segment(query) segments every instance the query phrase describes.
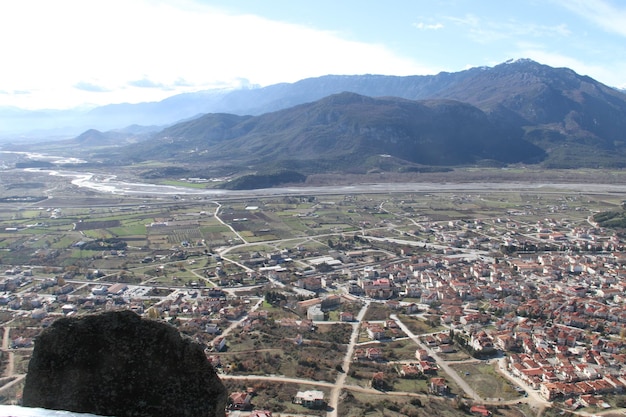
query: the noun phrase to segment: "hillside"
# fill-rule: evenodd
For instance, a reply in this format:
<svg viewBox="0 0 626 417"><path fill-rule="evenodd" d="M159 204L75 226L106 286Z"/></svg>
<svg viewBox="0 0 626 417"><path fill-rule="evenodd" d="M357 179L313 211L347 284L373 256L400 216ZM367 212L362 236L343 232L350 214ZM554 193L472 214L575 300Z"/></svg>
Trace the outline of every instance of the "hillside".
<svg viewBox="0 0 626 417"><path fill-rule="evenodd" d="M337 93L339 89L369 96L393 96L413 100L436 99L450 99L474 105L489 115L495 121L506 126L523 128L525 132L524 138L543 148L550 156L547 167L598 166L623 166L622 159L624 136L626 129L626 95L585 76L581 76L566 68L554 68L529 60L518 60L501 64L491 68L475 68L455 73L443 73L433 76L394 77L369 75L363 76L331 76L305 80L291 85L271 86L264 90L266 97L279 95L280 99L263 101L260 90L253 102L257 106L264 102L267 110L272 110L285 103L295 104L300 100L318 99L325 95ZM229 97L234 97L245 92L233 92Z"/></svg>
<svg viewBox="0 0 626 417"><path fill-rule="evenodd" d="M254 117L212 114L165 129L149 141L125 148L116 158L126 157L135 160L168 159L173 162L227 164L234 166L251 166L257 169L293 169L305 172L364 172L370 169L398 170L402 167L463 165L480 163L499 164L540 161L545 155L541 149L522 139L523 131L516 127L495 124L482 110L468 104L450 100L413 101L396 98L371 98L352 93L340 93L318 101ZM380 165L391 162L393 166L385 168Z"/></svg>
<svg viewBox="0 0 626 417"><path fill-rule="evenodd" d="M478 72L466 83L449 88L444 95L475 105L505 123L524 127L525 138L546 150L550 155L546 167L577 167L624 166L624 133L626 129L626 99L625 95L594 80L564 68L556 69L527 60L521 60Z"/></svg>
<svg viewBox="0 0 626 417"><path fill-rule="evenodd" d="M234 91L219 96L220 105L237 113L268 111L255 117L212 114L163 130L150 145L136 147L142 152L131 151L126 156L143 159L151 157L179 158L179 162L218 161L235 169L243 164L259 168L303 169L313 172L329 171L338 166L345 170L353 168L395 170L407 169L406 164L437 165L539 163L548 168L603 167L624 167L626 159L626 95L566 68L554 68L529 60L517 60L498 65L430 76L395 77L374 75L354 76L329 76L304 80L293 84L281 84L259 89ZM380 153L400 159L382 169L382 161L373 161L372 157ZM345 91L353 92L351 96L338 93Z"/></svg>

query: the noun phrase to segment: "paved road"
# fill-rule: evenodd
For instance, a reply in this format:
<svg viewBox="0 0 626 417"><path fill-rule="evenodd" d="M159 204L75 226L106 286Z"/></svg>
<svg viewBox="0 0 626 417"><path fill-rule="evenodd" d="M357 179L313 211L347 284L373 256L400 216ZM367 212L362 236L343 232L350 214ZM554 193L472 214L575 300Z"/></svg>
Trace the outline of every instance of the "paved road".
<svg viewBox="0 0 626 417"><path fill-rule="evenodd" d="M454 370L430 348L422 343L418 336L414 335L402 321L395 315L390 315L390 318L396 322L402 331L406 334L421 348L427 350L428 354L435 360L438 366L452 378L455 382L468 396L477 401L483 402L483 400L469 385L465 380L461 378L455 370Z"/></svg>
<svg viewBox="0 0 626 417"><path fill-rule="evenodd" d="M277 375L272 376L264 375L239 375L219 374L220 379L247 380L252 380L256 381L260 380L277 382L290 383L301 385L310 385L325 388L334 388L337 384L330 382L296 378ZM362 393L389 396L427 398L430 400L445 400L445 398L441 397L430 396L420 393L393 391L388 391L384 392L372 388L368 388L354 385L344 385L344 389Z"/></svg>
<svg viewBox="0 0 626 417"><path fill-rule="evenodd" d="M498 366L500 373L516 385L517 385L525 389L528 394L527 401L529 404L539 409L552 406L550 402L545 400L537 391L533 389L520 379L512 375L507 371L505 366L506 358L505 357L498 359Z"/></svg>
<svg viewBox="0 0 626 417"><path fill-rule="evenodd" d="M16 375L12 375L16 378L15 379L8 383L0 387L0 392L6 391L7 390L13 386L21 382L26 376L26 374L18 374Z"/></svg>
<svg viewBox="0 0 626 417"><path fill-rule="evenodd" d="M7 366L5 372L5 376L9 377L14 375L14 354L13 350L9 349L10 335L11 327L5 325L4 329L2 343L2 351L8 356L7 361Z"/></svg>
<svg viewBox="0 0 626 417"><path fill-rule="evenodd" d="M15 358L14 351L9 347L10 341L10 333L11 327L5 325L4 329L2 341L2 351L8 356L7 361L7 366L5 370L4 377L15 377L12 381L0 387L0 392L4 392L10 388L14 385L19 383L25 378L26 374L15 374Z"/></svg>
<svg viewBox="0 0 626 417"><path fill-rule="evenodd" d="M214 201L213 203L217 205L217 207L214 214L214 218L216 219L223 225L231 230L233 234L235 234L244 244L248 243L243 237L243 236L236 231L232 226L222 220L219 216L219 212L222 206L220 203Z"/></svg>
<svg viewBox="0 0 626 417"><path fill-rule="evenodd" d="M332 388L328 402L329 410L326 417L337 417L338 413L339 397L344 389L371 394L383 394L379 391L371 388L367 388L345 384L346 379L348 374L355 346L358 339L360 324L368 309L370 303L368 300L361 309L356 319L356 322L352 323L353 329L351 336L342 365L343 371L339 373L334 383L281 376L233 375L220 374L220 378L227 379L236 379L241 380L252 379L301 384L308 384L320 387ZM424 394L400 392L386 392L385 395L396 396L407 396L424 397ZM234 323L228 330L232 329L237 323Z"/></svg>
<svg viewBox="0 0 626 417"><path fill-rule="evenodd" d="M255 311L260 307L264 300L261 298L242 318L238 320L231 323L230 326L223 331L220 336L225 337L237 327L241 325L241 323L247 319L249 314Z"/></svg>
<svg viewBox="0 0 626 417"><path fill-rule="evenodd" d="M327 417L338 417L337 411L339 403L339 397L345 385L345 381L350 367L355 346L358 339L360 324L370 304L369 301L364 304L356 318L356 322L352 323L353 329L348 347L347 348L342 366L343 372L339 373L330 395L328 403L330 411L327 413Z"/></svg>

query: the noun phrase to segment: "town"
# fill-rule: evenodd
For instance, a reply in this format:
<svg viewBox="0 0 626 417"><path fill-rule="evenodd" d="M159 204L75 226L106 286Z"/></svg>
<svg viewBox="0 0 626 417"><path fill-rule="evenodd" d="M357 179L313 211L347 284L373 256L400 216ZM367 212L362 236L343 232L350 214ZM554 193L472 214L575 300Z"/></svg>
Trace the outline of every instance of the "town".
<svg viewBox="0 0 626 417"><path fill-rule="evenodd" d="M150 319L165 320L201 344L230 393L228 413L241 416L302 415L444 415L444 407L455 413L514 416L610 412L626 408L626 281L624 235L595 223L593 214L622 208L620 195L572 193L557 190L461 192L281 196L219 200L196 199L128 199L121 205L113 200L81 201L5 202L0 215L0 261L4 270L0 285L0 319L3 325L1 397L4 404L19 404L21 386L37 334L58 317L127 308Z"/></svg>

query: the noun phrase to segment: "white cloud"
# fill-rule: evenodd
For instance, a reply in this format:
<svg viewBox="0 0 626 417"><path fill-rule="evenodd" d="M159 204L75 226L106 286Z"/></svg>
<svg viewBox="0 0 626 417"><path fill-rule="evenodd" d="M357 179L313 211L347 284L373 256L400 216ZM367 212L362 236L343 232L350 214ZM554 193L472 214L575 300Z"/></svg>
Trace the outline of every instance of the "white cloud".
<svg viewBox="0 0 626 417"><path fill-rule="evenodd" d="M622 36L626 36L626 9L623 2L621 8L605 0L554 0L563 7L568 9L583 18L594 23L606 31L618 34Z"/></svg>
<svg viewBox="0 0 626 417"><path fill-rule="evenodd" d="M443 29L444 25L441 23L428 24L423 22L419 22L417 23L413 23L414 27L420 30L436 30Z"/></svg>
<svg viewBox="0 0 626 417"><path fill-rule="evenodd" d="M0 103L31 107L70 106L85 102L103 103L159 100L174 93L228 85L239 85L243 78L253 84L266 85L332 73L339 74L377 73L402 75L432 73L436 71L407 58L399 57L383 46L346 40L334 33L265 19L251 15L233 15L192 1L126 0L22 0L13 2L0 2L0 49L3 55L3 64L0 68L0 90L27 90L33 93L29 96L3 95Z"/></svg>
<svg viewBox="0 0 626 417"><path fill-rule="evenodd" d="M90 92L106 92L111 91L101 86L96 83L93 83L85 81L80 81L75 84L74 85L73 87L79 90L82 90Z"/></svg>
<svg viewBox="0 0 626 417"><path fill-rule="evenodd" d="M135 87L142 88L150 88L167 89L163 83L157 82L151 80L146 77L141 78L143 79L128 81L128 85Z"/></svg>

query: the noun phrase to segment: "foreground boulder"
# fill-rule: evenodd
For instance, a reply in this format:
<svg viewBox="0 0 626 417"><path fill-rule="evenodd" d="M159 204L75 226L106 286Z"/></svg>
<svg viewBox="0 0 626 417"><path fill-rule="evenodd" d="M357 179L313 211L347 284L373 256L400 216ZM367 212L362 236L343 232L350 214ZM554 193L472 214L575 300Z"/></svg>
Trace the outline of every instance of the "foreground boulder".
<svg viewBox="0 0 626 417"><path fill-rule="evenodd" d="M175 328L165 323L142 319L133 312L121 311L57 320L37 337L32 357L30 361L23 394L23 406L98 414L106 416L163 417L179 416L198 417L224 416L227 396L226 390L208 361L200 345L182 337Z"/></svg>

